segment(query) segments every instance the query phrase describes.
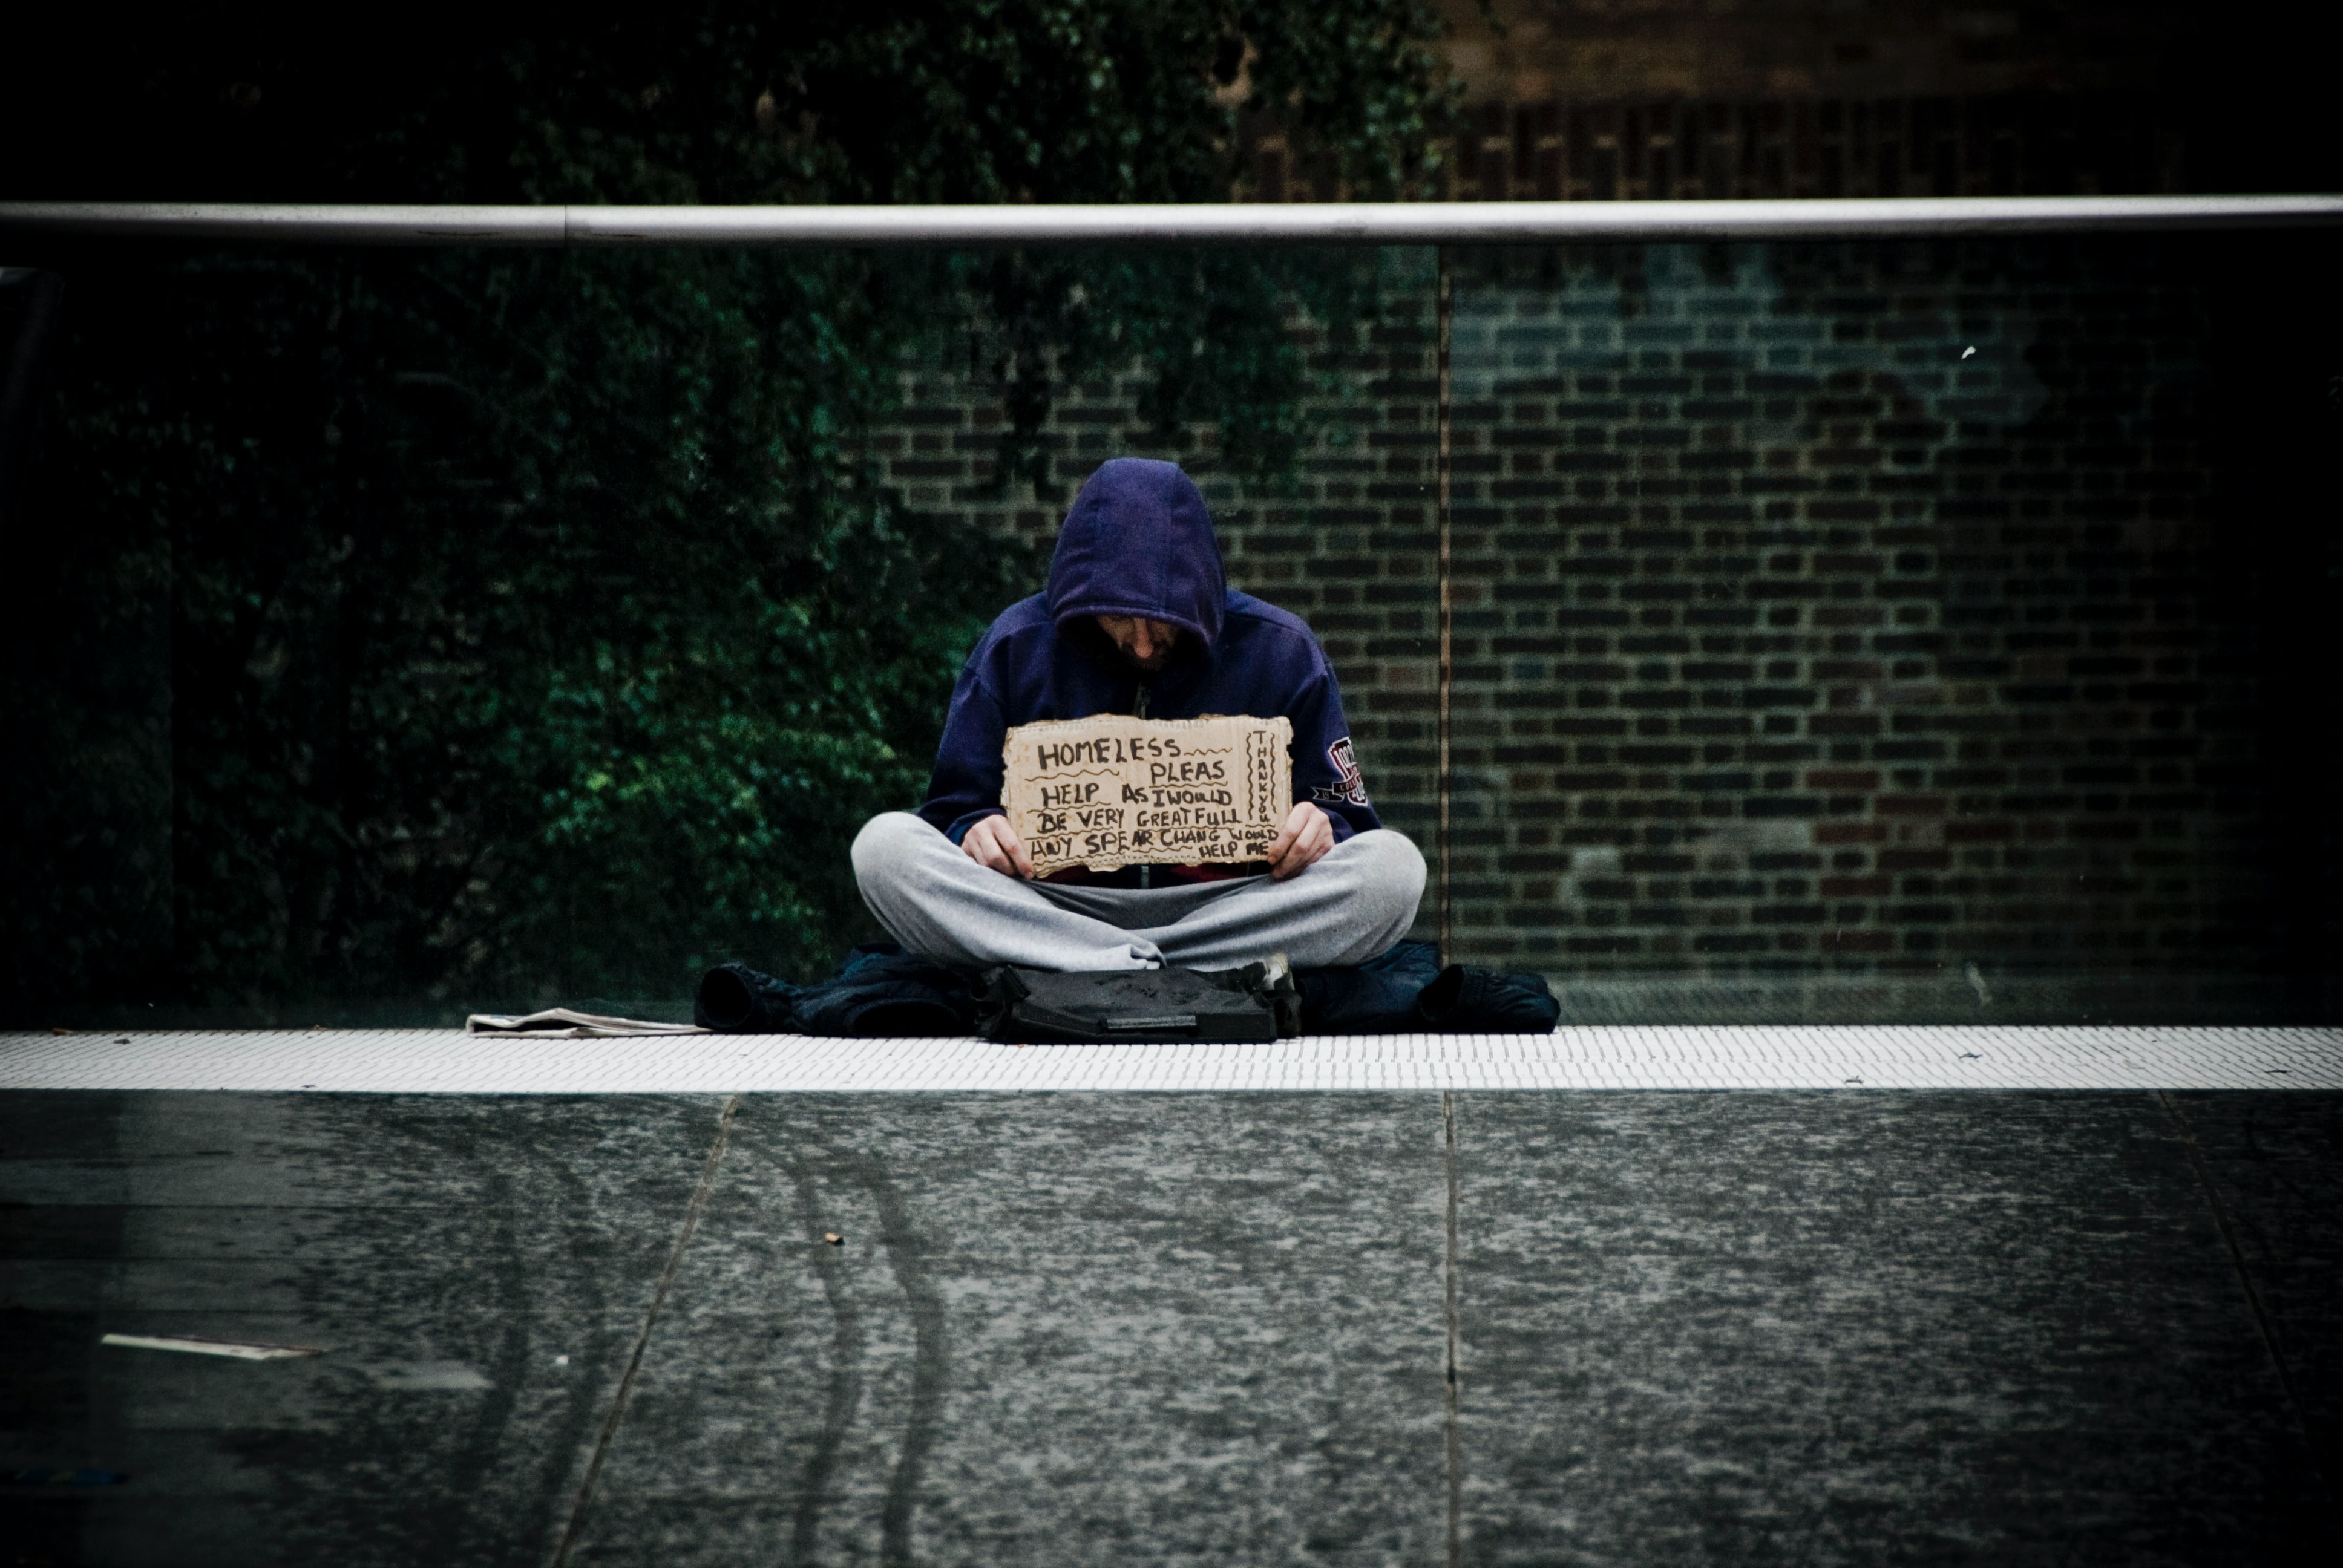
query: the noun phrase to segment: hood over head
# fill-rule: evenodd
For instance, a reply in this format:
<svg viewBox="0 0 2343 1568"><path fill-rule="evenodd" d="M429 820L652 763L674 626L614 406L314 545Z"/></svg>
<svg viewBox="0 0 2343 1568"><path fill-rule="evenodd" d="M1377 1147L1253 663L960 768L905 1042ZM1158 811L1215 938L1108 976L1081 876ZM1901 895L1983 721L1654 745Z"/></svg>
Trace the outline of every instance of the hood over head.
<svg viewBox="0 0 2343 1568"><path fill-rule="evenodd" d="M1122 614L1170 623L1204 648L1218 640L1227 590L1219 547L1204 501L1191 479L1175 463L1119 457L1104 464L1083 484L1061 528L1048 585L1046 608L1061 632L1089 647L1096 640L1092 616Z"/></svg>

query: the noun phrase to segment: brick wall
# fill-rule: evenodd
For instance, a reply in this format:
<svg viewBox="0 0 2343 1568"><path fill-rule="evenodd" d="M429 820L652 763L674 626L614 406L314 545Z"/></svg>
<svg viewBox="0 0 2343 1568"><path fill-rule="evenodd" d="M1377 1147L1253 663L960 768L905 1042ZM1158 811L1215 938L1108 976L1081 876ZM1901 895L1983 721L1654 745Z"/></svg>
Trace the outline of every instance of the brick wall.
<svg viewBox="0 0 2343 1568"><path fill-rule="evenodd" d="M2082 0L2052 7L1947 6L1926 0L1433 0L1448 30L1438 46L1443 73L1463 99L1439 174L1407 194L1417 199L1556 200L2123 193L2336 188L2338 145L2327 128L2325 51L2271 45L2272 34L2222 10L2165 0ZM1244 124L1238 199L1321 202L1350 196L1326 159L1311 155L1265 110Z"/></svg>
<svg viewBox="0 0 2343 1568"><path fill-rule="evenodd" d="M1958 96L1740 100L1655 98L1620 103L1487 102L1466 107L1436 187L1420 194L1433 199L1490 200L1717 199L2158 193L2184 189L2188 140L2167 106L2146 95L2010 93ZM1250 124L1242 198L1273 202L1343 200L1349 196L1322 164L1296 155L1282 129L1265 116Z"/></svg>
<svg viewBox="0 0 2343 1568"><path fill-rule="evenodd" d="M1458 259L1453 324L1456 607L1454 900L1459 954L1564 972L1687 967L1713 971L1936 970L1948 966L2248 969L2269 960L2276 842L2264 787L2266 658L2233 542L2239 519L2215 445L2214 287L2187 246L2122 241L1467 253ZM1259 494L1218 470L1202 433L1176 453L1150 447L1130 373L1066 386L1049 428L1057 483L992 498L984 488L1000 412L996 392L936 361L907 376L910 413L879 442L909 501L1028 538L1046 538L1074 484L1101 458L1125 451L1179 457L1205 482L1236 584L1307 617L1339 669L1370 787L1391 822L1433 845L1436 622L1431 257L1411 251L1383 256L1393 311L1360 348L1315 351L1341 388L1322 403L1294 497Z"/></svg>

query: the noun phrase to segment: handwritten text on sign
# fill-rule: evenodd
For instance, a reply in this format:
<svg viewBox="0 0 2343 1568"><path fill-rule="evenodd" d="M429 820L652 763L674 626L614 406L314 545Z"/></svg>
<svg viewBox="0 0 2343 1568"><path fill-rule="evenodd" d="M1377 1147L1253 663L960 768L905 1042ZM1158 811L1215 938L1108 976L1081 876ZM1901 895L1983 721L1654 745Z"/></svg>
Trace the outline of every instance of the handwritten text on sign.
<svg viewBox="0 0 2343 1568"><path fill-rule="evenodd" d="M1289 719L1228 717L1165 721L1101 716L1079 720L1040 722L1011 728L1005 738L1003 807L1041 876L1073 866L1107 870L1135 864L1258 861L1292 809Z"/></svg>

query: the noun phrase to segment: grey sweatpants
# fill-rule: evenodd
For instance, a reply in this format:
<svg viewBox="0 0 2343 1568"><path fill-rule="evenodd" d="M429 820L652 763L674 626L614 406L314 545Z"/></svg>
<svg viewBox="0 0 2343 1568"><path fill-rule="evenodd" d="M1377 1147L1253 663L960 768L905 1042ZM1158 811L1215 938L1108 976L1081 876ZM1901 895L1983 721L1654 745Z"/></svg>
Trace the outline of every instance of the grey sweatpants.
<svg viewBox="0 0 2343 1568"><path fill-rule="evenodd" d="M851 855L861 895L880 923L909 950L941 962L979 968L1003 963L1056 971L1130 970L1168 966L1207 970L1234 968L1282 951L1295 967L1354 964L1383 951L1403 937L1413 922L1425 880L1424 859L1408 838L1388 829L1356 834L1287 881L1263 876L1152 889L1115 889L1030 881L980 867L934 827L910 812L872 818L857 838Z"/></svg>

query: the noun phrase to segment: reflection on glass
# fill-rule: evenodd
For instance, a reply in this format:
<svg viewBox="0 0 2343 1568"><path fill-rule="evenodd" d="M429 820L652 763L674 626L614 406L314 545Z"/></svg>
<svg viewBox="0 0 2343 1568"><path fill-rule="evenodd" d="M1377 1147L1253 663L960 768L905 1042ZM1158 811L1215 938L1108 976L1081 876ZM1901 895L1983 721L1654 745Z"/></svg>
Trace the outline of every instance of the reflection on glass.
<svg viewBox="0 0 2343 1568"><path fill-rule="evenodd" d="M2054 242L1454 251L1450 406L1436 396L1439 258L1431 251L1120 249L1094 253L94 254L72 270L75 310L16 548L46 593L13 631L15 844L17 995L93 1010L136 1002L397 1016L684 994L700 967L730 957L803 976L870 931L843 852L865 817L919 799L957 660L998 608L1037 586L1061 509L1096 463L1126 453L1180 459L1212 504L1232 582L1308 618L1340 673L1364 784L1385 819L1438 855L1436 447L1444 416L1453 451L1453 903L1455 957L1550 973L1581 1018L2285 1019L2332 1017L2334 700L2324 677L2337 520L2316 486L2334 419L2316 352L2278 325L2332 258L2330 241L2120 237Z"/></svg>

